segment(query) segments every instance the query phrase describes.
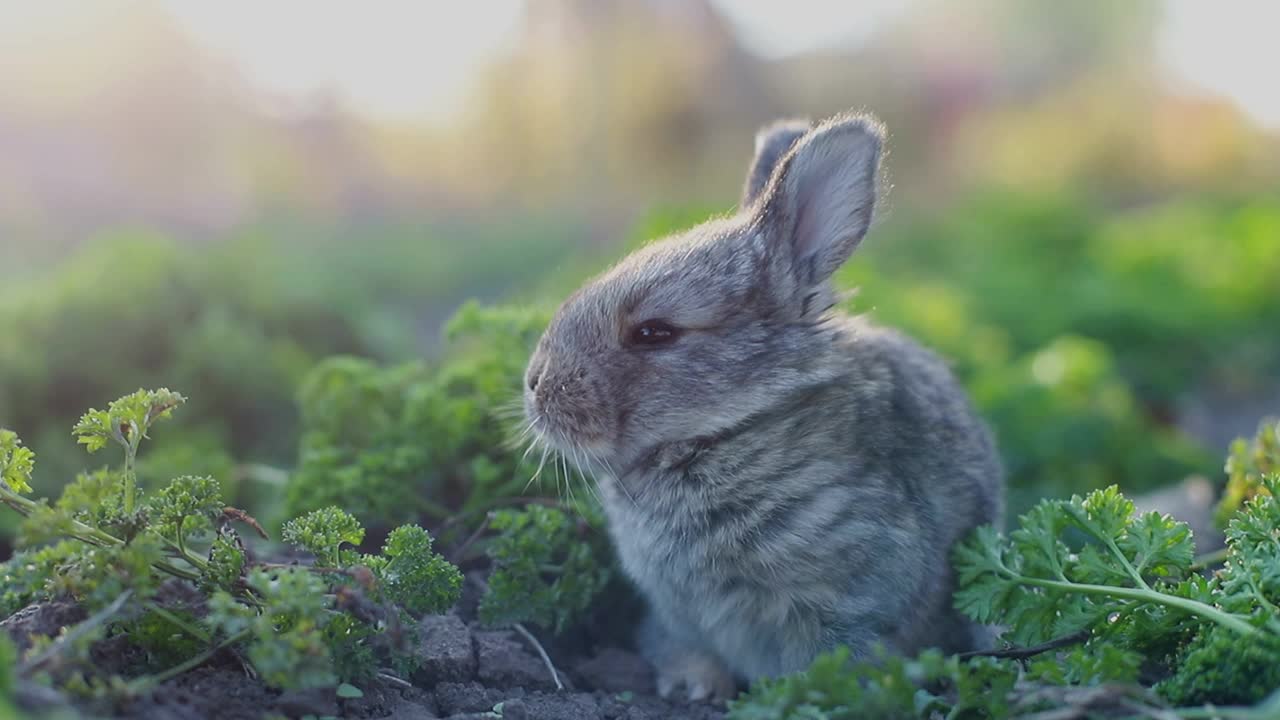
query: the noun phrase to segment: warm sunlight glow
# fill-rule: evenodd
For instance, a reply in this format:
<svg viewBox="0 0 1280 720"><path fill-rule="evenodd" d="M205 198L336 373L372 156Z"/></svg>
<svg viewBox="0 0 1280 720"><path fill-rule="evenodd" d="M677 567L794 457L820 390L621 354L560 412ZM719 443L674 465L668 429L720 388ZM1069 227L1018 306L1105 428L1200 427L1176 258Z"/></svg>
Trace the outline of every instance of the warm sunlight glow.
<svg viewBox="0 0 1280 720"><path fill-rule="evenodd" d="M1280 127L1280 81L1275 77L1280 63L1280 43L1276 43L1276 33L1280 26L1280 3L1264 0L1220 0L1216 3L1197 0L1169 0L1169 11L1161 39L1161 51L1165 61L1176 75L1186 83L1230 98L1259 121L1273 127Z"/></svg>
<svg viewBox="0 0 1280 720"><path fill-rule="evenodd" d="M333 89L359 109L383 117L410 119L443 116L455 110L477 66L500 46L518 17L520 0L486 0L482 2L435 2L420 0L381 0L377 4L308 0L217 0L166 0L166 5L205 44L234 58L257 84L286 93Z"/></svg>
<svg viewBox="0 0 1280 720"><path fill-rule="evenodd" d="M487 0L472 3L429 0L382 0L376 4L320 0L156 0L208 50L233 62L256 87L289 95L331 90L360 112L390 120L440 120L454 114L478 68L509 39L522 6L522 0ZM1159 38L1162 58L1177 81L1192 88L1229 97L1261 122L1280 128L1280 94L1273 75L1280 62L1280 46L1272 38L1280 22L1280 3L1251 0L1167 0L1167 15ZM854 44L901 12L908 3L892 1L832 2L825 0L714 0L714 5L729 16L749 47L766 56L782 56L817 47ZM22 51L14 72L48 60L47 49L91 40L96 22L143 0L0 0L0 52Z"/></svg>

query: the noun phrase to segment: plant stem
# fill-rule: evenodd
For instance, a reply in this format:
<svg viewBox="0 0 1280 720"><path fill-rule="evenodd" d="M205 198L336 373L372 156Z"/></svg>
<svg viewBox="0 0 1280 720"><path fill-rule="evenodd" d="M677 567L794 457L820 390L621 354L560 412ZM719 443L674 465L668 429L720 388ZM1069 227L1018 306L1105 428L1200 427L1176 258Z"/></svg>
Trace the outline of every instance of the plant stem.
<svg viewBox="0 0 1280 720"><path fill-rule="evenodd" d="M974 657L987 657L1009 659L1024 659L1053 650L1081 643L1089 638L1091 632L1083 630L1072 634L1056 638L1040 644L1023 648L1015 647L1002 650L986 651L973 651L960 653L956 656L961 659L966 659Z"/></svg>
<svg viewBox="0 0 1280 720"><path fill-rule="evenodd" d="M134 512L136 479L135 464L136 456L142 433L136 424L130 422L130 434L125 445L124 490L123 504L125 516L130 516Z"/></svg>
<svg viewBox="0 0 1280 720"><path fill-rule="evenodd" d="M414 686L410 683L396 676L389 671L384 670L378 672L376 677L382 680L403 688L413 688Z"/></svg>
<svg viewBox="0 0 1280 720"><path fill-rule="evenodd" d="M458 547L454 549L450 555L450 561L457 564L466 559L466 553L470 548L483 534L489 528L490 519L487 515L484 520L471 535L466 538Z"/></svg>
<svg viewBox="0 0 1280 720"><path fill-rule="evenodd" d="M124 541L103 531L73 519L69 523L70 534L73 538L90 545L109 547L124 545ZM30 516L39 505L35 502L22 496L0 484L0 501L25 517ZM196 581L200 578L198 574L172 564L162 559L151 563L156 569L176 577L191 581Z"/></svg>
<svg viewBox="0 0 1280 720"><path fill-rule="evenodd" d="M155 675L140 677L129 683L129 688L132 692L139 693L150 689L170 679L197 667L208 660L221 650L249 636L250 631L246 629L227 638L213 647L181 663Z"/></svg>
<svg viewBox="0 0 1280 720"><path fill-rule="evenodd" d="M149 609L172 624L193 637L207 644L212 640L211 636L206 632L195 626L183 620L175 614L165 608L154 603L149 603Z"/></svg>
<svg viewBox="0 0 1280 720"><path fill-rule="evenodd" d="M1029 585L1060 590L1078 594L1107 596L1156 603L1175 608L1213 621L1244 635L1250 635L1260 632L1257 628L1237 616L1200 602L1145 589L1077 583L1028 577L1009 571L1016 581Z"/></svg>
<svg viewBox="0 0 1280 720"><path fill-rule="evenodd" d="M529 642L533 645L548 669L558 690L563 690L564 688L559 677L559 673L542 645L530 631L521 623L515 623L512 627Z"/></svg>
<svg viewBox="0 0 1280 720"><path fill-rule="evenodd" d="M183 542L180 527L178 528L178 541L176 542L166 537L163 538L167 545L176 552L185 561L202 572L207 570L207 563L205 559L198 556L188 550ZM190 574L190 579L198 579L198 574Z"/></svg>

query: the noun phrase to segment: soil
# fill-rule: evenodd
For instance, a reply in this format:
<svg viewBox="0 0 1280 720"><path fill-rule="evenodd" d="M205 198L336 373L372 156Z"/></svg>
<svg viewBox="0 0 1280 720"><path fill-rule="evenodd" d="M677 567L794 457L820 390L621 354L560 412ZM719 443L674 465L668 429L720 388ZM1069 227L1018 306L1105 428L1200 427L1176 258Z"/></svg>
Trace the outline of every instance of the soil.
<svg viewBox="0 0 1280 720"><path fill-rule="evenodd" d="M222 653L200 667L167 681L148 695L112 706L70 699L43 686L19 687L16 700L30 711L72 709L78 716L127 720L257 720L265 718L379 718L428 720L717 720L724 717L724 707L666 701L656 696L652 667L623 642L613 642L629 634L618 629L618 618L589 618L583 627L562 637L539 636L539 640L552 659L564 689L560 689L534 646L517 632L483 627L475 618L476 593L468 592L450 614L423 617L419 628L421 667L407 683L381 679L360 684L361 698L340 698L334 690L280 691L265 687L232 653ZM57 635L61 629L85 618L83 610L71 603L41 603L22 610L0 624L21 645L29 645L32 634ZM137 662L136 649L119 636L97 643L91 652L94 662L105 668L127 668Z"/></svg>

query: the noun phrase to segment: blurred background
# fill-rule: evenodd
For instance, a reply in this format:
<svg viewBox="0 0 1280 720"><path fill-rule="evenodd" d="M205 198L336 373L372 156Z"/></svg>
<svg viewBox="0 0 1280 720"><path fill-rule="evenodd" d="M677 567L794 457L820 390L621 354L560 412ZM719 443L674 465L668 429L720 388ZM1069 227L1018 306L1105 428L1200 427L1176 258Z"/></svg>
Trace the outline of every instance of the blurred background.
<svg viewBox="0 0 1280 720"><path fill-rule="evenodd" d="M299 439L298 383L320 359L340 352L388 362L447 354L440 327L464 301L546 305L639 243L734 208L758 126L782 116L821 117L853 107L874 111L889 125L891 193L874 233L838 279L862 290L849 306L910 331L949 357L995 428L1011 475L1014 512L1036 497L1116 483L1129 490L1151 490L1198 474L1219 485L1226 444L1280 409L1280 44L1280 6L1268 2L945 0L487 0L483 2L0 0L0 425L18 431L38 453L38 492L50 493L93 461L74 445L69 428L80 413L140 387L169 386L192 399L149 458L153 467L269 480L296 464Z"/></svg>

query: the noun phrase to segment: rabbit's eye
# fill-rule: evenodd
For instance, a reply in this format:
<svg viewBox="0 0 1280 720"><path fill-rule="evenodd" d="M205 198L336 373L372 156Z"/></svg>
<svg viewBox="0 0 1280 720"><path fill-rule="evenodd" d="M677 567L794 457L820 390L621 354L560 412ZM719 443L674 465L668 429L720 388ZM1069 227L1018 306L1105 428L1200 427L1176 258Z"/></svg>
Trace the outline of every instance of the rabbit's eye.
<svg viewBox="0 0 1280 720"><path fill-rule="evenodd" d="M669 344L675 341L679 335L679 329L666 322L659 320L648 320L634 326L629 333L628 339L630 344L638 346L659 346Z"/></svg>

